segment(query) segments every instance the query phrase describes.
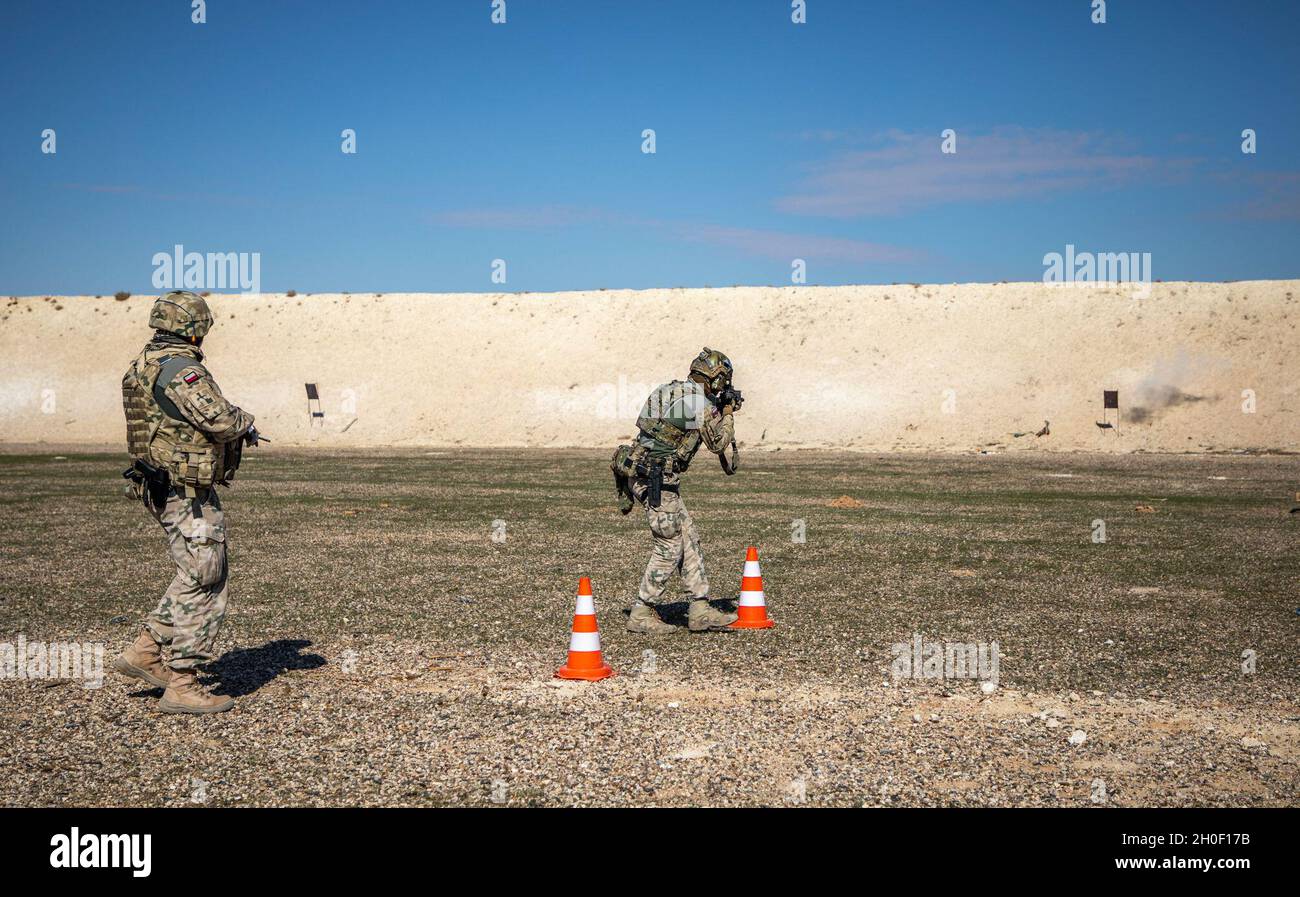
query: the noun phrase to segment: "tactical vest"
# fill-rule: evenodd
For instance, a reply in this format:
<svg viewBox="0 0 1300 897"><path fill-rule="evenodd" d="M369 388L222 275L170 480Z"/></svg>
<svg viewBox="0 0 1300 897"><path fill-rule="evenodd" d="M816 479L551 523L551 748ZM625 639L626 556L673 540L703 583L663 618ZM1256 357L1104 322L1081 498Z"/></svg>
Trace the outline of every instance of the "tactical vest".
<svg viewBox="0 0 1300 897"><path fill-rule="evenodd" d="M671 381L651 393L642 409L637 421L640 437L638 441L653 461L663 463L672 462L675 472L685 471L701 443L701 434L698 428L698 405L707 402L702 386L691 381Z"/></svg>
<svg viewBox="0 0 1300 897"><path fill-rule="evenodd" d="M122 380L123 403L127 426L128 450L132 457L169 472L173 482L192 487L209 487L216 483L227 483L232 479L240 461L241 440L222 445L188 422L165 393L165 387L183 368L197 363L200 357L180 347L147 347L133 362Z"/></svg>

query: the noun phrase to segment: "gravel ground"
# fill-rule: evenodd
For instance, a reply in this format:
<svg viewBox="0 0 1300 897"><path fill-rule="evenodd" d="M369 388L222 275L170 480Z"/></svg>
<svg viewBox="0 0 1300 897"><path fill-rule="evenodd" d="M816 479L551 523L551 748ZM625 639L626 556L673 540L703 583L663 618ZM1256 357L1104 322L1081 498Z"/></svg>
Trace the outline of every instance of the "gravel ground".
<svg viewBox="0 0 1300 897"><path fill-rule="evenodd" d="M1300 627L1293 457L1011 455L937 456L747 453L740 476L728 480L702 457L684 492L701 529L717 598L735 597L746 544L758 545L775 630L638 637L621 629L649 547L643 521L614 511L604 453L411 450L341 455L293 454L259 447L234 489L223 492L231 543L232 609L209 680L240 701L234 712L210 718L175 718L155 712L156 693L111 676L97 689L69 680L0 680L0 805L1068 805L1300 805ZM106 662L127 643L170 575L157 525L118 494L120 455L0 455L0 641L103 642ZM927 641L999 645L997 684L892 677L893 646L919 634ZM620 675L600 683L561 683L550 675L563 660L578 576L592 576L607 659Z"/></svg>

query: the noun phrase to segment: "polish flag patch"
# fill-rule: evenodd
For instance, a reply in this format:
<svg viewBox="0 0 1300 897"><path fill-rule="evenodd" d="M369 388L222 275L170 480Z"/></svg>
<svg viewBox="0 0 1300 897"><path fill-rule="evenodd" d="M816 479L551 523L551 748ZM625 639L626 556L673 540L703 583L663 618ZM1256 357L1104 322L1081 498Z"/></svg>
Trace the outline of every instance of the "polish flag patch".
<svg viewBox="0 0 1300 897"><path fill-rule="evenodd" d="M184 376L183 379L185 383L191 385L200 379L200 375L195 371L191 371Z"/></svg>

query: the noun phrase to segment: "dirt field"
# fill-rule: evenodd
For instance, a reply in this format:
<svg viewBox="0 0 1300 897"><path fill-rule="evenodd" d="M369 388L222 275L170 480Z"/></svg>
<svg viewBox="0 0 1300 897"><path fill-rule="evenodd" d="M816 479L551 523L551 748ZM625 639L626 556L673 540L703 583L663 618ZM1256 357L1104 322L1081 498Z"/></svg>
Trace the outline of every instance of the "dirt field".
<svg viewBox="0 0 1300 897"><path fill-rule="evenodd" d="M155 713L156 694L111 677L98 689L64 681L0 681L0 805L587 805L772 804L847 805L1300 805L1300 650L1295 457L748 453L739 477L728 479L701 457L683 492L702 530L716 597L735 597L746 544L759 546L773 631L637 637L621 628L649 548L643 520L614 511L604 453L498 451L301 454L259 447L233 490L223 492L231 543L231 610L213 677L240 705L218 718L172 718ZM119 496L121 455L0 455L0 640L105 642L105 662L126 644L170 577L161 532L142 510ZM975 680L891 680L892 646L918 635L932 641L998 643L998 686L988 694ZM602 683L561 683L550 676L564 658L578 576L592 576L607 659L620 674ZM1094 520L1105 521L1106 542L1093 542ZM1242 672L1245 650L1255 651L1255 673ZM806 542L792 541L795 520L805 521Z"/></svg>

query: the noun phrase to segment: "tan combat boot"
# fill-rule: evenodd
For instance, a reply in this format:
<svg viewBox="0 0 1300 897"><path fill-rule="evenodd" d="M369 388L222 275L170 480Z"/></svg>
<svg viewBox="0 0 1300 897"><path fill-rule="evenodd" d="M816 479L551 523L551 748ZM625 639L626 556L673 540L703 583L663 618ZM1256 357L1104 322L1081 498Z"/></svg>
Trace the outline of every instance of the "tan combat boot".
<svg viewBox="0 0 1300 897"><path fill-rule="evenodd" d="M695 632L726 629L730 624L738 619L738 613L724 613L713 608L707 598L693 599L689 604L688 615L688 626L690 630Z"/></svg>
<svg viewBox="0 0 1300 897"><path fill-rule="evenodd" d="M142 630L135 642L113 661L112 668L120 674L142 680L153 686L167 689L172 673L162 662L161 649L147 629Z"/></svg>
<svg viewBox="0 0 1300 897"><path fill-rule="evenodd" d="M678 631L677 627L663 621L653 607L638 599L634 604L630 612L627 624L628 631L647 634L664 634Z"/></svg>
<svg viewBox="0 0 1300 897"><path fill-rule="evenodd" d="M209 694L198 684L195 670L172 671L172 678L158 705L160 710L171 713L206 714L228 711L235 705L235 699L218 697Z"/></svg>

